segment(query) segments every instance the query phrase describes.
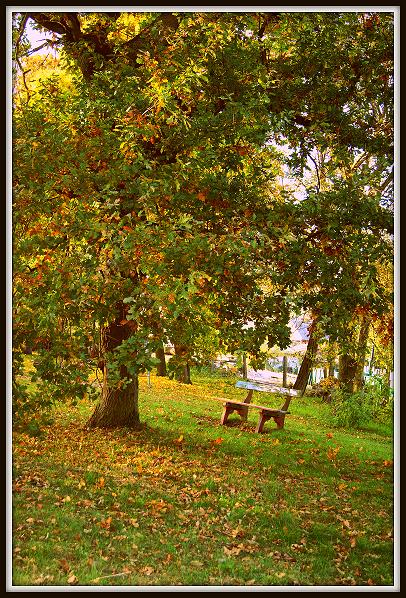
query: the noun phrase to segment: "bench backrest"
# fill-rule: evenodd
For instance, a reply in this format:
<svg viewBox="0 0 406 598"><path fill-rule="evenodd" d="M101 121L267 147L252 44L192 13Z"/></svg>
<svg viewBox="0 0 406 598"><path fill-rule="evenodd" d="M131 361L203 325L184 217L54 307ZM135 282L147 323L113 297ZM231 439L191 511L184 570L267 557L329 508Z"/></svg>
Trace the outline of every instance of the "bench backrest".
<svg viewBox="0 0 406 598"><path fill-rule="evenodd" d="M268 382L258 381L248 381L237 381L235 386L238 388L242 388L246 389L250 391L258 391L275 393L287 395L285 401L283 405L280 409L283 411L287 411L289 407L292 397L296 396L300 393L293 389L283 387L279 387L272 384ZM245 402L250 402L251 398L252 397L248 396Z"/></svg>
<svg viewBox="0 0 406 598"><path fill-rule="evenodd" d="M273 392L283 394L287 394L290 396L296 396L300 393L293 389L273 385L272 383L260 381L254 380L256 381L237 381L235 386L238 388L242 388L250 390L255 390L265 392Z"/></svg>

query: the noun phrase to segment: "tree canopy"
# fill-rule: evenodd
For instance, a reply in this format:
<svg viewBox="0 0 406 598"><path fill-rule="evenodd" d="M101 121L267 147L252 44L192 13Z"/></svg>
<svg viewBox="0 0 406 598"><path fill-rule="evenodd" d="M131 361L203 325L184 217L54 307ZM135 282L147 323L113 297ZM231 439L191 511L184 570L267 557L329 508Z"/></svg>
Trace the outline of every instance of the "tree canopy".
<svg viewBox="0 0 406 598"><path fill-rule="evenodd" d="M13 131L14 335L15 373L23 350L36 348L36 375L50 397L80 396L89 391L89 369L99 366L103 372L101 399L91 425L138 425L138 373L154 366L156 351L167 339L182 347L184 359L190 358L202 335L216 330L224 347L258 353L264 341L283 348L289 344L288 321L293 311L308 310L316 318L324 333L343 343L353 317L363 312L380 319L391 310L391 289L380 273L392 259L393 79L393 13L224 13L37 12L14 14L14 49L18 70L15 80ZM59 57L44 63L30 55L24 28L28 20L54 35L50 43L59 50ZM281 179L286 174L305 183L305 192L299 197L282 186Z"/></svg>

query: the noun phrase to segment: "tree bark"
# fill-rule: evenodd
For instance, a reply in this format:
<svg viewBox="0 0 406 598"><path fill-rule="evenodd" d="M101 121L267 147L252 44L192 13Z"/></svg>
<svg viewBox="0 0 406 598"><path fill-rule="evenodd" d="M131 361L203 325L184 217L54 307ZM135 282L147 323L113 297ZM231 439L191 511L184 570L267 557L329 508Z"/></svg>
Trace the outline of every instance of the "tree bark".
<svg viewBox="0 0 406 598"><path fill-rule="evenodd" d="M348 354L343 354L339 356L339 377L340 387L347 392L351 393L354 392L355 386L355 380L357 372L358 367L358 363L355 358Z"/></svg>
<svg viewBox="0 0 406 598"><path fill-rule="evenodd" d="M157 376L163 377L167 376L166 362L165 357L165 353L163 343L156 351L156 358L160 360L160 361L157 365Z"/></svg>
<svg viewBox="0 0 406 598"><path fill-rule="evenodd" d="M308 382L310 373L317 351L318 347L318 343L311 333L310 335L307 346L305 355L301 364L300 369L294 384L293 389L300 390L302 395L303 395L306 389Z"/></svg>
<svg viewBox="0 0 406 598"><path fill-rule="evenodd" d="M120 382L113 384L109 379L108 365L104 357L102 364L103 372L103 379L102 394L100 400L88 422L88 427L93 428L127 427L136 428L140 426L138 403L138 376L131 375L125 366L120 366ZM118 315L115 320L102 331L101 340L101 351L102 357L112 351L131 335L131 330L128 322L125 322L126 312L124 303L119 303L118 308ZM126 385L122 384L124 380L128 381Z"/></svg>
<svg viewBox="0 0 406 598"><path fill-rule="evenodd" d="M364 384L364 371L365 361L367 350L367 344L370 325L370 319L368 316L364 316L361 322L358 340L357 355L357 369L355 379L355 390L358 390L362 388Z"/></svg>
<svg viewBox="0 0 406 598"><path fill-rule="evenodd" d="M242 376L244 380L247 380L248 376L247 369L247 361L246 354L245 351L242 355Z"/></svg>
<svg viewBox="0 0 406 598"><path fill-rule="evenodd" d="M179 382L186 384L192 384L190 373L190 365L187 359L188 348L184 345L174 343L175 355L179 362L179 366L175 374L175 379Z"/></svg>
<svg viewBox="0 0 406 598"><path fill-rule="evenodd" d="M370 317L363 317L361 321L358 337L355 343L355 352L351 355L347 353L340 355L339 362L339 379L341 388L346 391L352 393L361 389L363 385L363 375L364 365L367 347L367 343L370 323Z"/></svg>
<svg viewBox="0 0 406 598"><path fill-rule="evenodd" d="M283 379L282 386L285 387L287 386L287 356L283 356Z"/></svg>

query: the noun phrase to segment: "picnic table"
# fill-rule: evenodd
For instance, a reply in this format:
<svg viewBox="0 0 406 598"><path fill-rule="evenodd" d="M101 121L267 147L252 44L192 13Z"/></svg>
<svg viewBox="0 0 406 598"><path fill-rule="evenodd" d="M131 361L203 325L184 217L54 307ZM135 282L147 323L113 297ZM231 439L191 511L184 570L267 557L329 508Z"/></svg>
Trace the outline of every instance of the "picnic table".
<svg viewBox="0 0 406 598"><path fill-rule="evenodd" d="M221 419L221 424L225 425L230 414L235 411L240 415L243 421L247 421L248 411L251 408L259 410L259 419L256 431L258 433L262 433L265 422L270 419L274 419L278 429L283 428L286 414L289 414L288 408L292 397L297 396L299 393L295 390L277 386L267 382L252 380L246 381L238 381L235 387L249 390L244 401L236 401L223 398L216 398L224 403L224 410ZM251 403L252 397L254 391L283 394L287 396L281 409L277 409Z"/></svg>

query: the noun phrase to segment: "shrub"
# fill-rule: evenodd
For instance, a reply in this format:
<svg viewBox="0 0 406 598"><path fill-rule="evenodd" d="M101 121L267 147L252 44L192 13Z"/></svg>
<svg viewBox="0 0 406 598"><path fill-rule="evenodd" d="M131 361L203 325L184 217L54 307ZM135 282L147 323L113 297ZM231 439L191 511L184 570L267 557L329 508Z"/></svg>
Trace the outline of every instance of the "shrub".
<svg viewBox="0 0 406 598"><path fill-rule="evenodd" d="M350 393L337 389L332 393L332 418L335 425L340 427L353 428L359 428L368 423L371 419L371 414L363 392Z"/></svg>
<svg viewBox="0 0 406 598"><path fill-rule="evenodd" d="M333 391L339 387L339 382L337 378L331 376L323 379L317 384L313 385L311 389L308 390L306 394L310 396L320 397L327 402L331 402L332 395Z"/></svg>
<svg viewBox="0 0 406 598"><path fill-rule="evenodd" d="M393 417L394 397L392 389L386 385L378 386L366 385L363 389L355 393L349 393L339 389L332 391L332 415L334 424L338 426L353 428L359 428L372 421L379 422L387 422Z"/></svg>

